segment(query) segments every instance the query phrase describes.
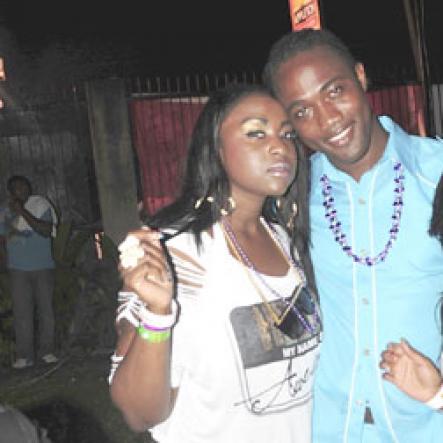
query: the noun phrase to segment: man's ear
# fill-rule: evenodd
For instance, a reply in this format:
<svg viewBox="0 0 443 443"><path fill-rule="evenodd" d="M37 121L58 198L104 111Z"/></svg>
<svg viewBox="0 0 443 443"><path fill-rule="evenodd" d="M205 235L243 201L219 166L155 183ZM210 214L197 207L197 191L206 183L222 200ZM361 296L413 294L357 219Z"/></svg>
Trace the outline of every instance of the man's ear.
<svg viewBox="0 0 443 443"><path fill-rule="evenodd" d="M357 63L356 63L354 68L357 78L359 81L364 91L367 91L367 79L365 69L363 64L359 62Z"/></svg>

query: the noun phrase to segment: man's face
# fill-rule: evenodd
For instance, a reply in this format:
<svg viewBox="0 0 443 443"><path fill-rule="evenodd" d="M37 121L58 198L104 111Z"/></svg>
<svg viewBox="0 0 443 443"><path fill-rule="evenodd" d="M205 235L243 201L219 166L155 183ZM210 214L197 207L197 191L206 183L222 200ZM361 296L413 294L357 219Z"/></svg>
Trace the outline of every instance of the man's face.
<svg viewBox="0 0 443 443"><path fill-rule="evenodd" d="M18 200L22 203L25 203L28 199L31 193L31 190L29 186L25 181L21 180L13 181L10 192L12 198Z"/></svg>
<svg viewBox="0 0 443 443"><path fill-rule="evenodd" d="M323 152L336 167L352 175L355 170L360 170L365 163L369 162L373 124L373 116L365 95L366 79L363 66L357 63L354 70L337 53L325 46L319 46L298 54L284 62L277 71L276 79L278 98L282 102L297 133L303 143L312 150Z"/></svg>

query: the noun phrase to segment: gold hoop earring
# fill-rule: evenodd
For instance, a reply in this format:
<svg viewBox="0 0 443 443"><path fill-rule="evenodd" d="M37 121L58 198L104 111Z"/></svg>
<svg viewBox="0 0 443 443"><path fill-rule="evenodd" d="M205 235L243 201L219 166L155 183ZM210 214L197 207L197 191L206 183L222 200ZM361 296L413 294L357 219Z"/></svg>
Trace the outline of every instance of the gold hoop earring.
<svg viewBox="0 0 443 443"><path fill-rule="evenodd" d="M227 208L221 208L220 212L222 216L226 216L233 212L235 210L236 206L235 200L230 196L227 201L229 203L229 207Z"/></svg>
<svg viewBox="0 0 443 443"><path fill-rule="evenodd" d="M214 199L212 196L207 196L209 197L202 197L197 200L194 205L194 209L199 209L202 204L205 200L211 203L215 200Z"/></svg>
<svg viewBox="0 0 443 443"><path fill-rule="evenodd" d="M288 229L293 229L294 225L295 219L298 213L298 206L296 202L293 202L291 206L292 212L290 216L289 217L287 224Z"/></svg>

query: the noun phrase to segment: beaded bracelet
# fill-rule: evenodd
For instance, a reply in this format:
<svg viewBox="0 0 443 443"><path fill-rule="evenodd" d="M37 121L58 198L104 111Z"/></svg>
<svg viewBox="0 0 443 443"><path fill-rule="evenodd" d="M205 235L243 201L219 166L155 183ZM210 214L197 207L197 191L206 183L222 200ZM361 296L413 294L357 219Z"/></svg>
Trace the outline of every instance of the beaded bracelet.
<svg viewBox="0 0 443 443"><path fill-rule="evenodd" d="M170 338L171 334L171 329L157 330L146 329L142 326L138 326L140 327L137 327L137 332L140 337L145 340L151 343L158 343L166 341Z"/></svg>
<svg viewBox="0 0 443 443"><path fill-rule="evenodd" d="M141 306L138 312L138 315L140 319L140 324L144 324L149 325L150 329L167 329L172 327L176 323L178 309L177 302L173 299L171 302L171 314L164 315L156 314L152 312L144 305Z"/></svg>
<svg viewBox="0 0 443 443"><path fill-rule="evenodd" d="M434 397L433 397L428 401L425 404L431 408L437 410L443 409L443 383L437 392Z"/></svg>

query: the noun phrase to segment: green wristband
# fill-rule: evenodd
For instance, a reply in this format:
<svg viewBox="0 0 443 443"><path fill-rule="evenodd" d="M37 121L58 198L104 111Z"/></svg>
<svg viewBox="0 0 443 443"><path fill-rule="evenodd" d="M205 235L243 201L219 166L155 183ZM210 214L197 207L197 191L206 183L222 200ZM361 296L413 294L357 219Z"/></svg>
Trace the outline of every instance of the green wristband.
<svg viewBox="0 0 443 443"><path fill-rule="evenodd" d="M146 330L143 326L139 326L138 328L137 326L137 332L141 338L151 343L158 343L166 341L170 338L171 332L171 330L169 329L159 331L155 331L147 329Z"/></svg>

